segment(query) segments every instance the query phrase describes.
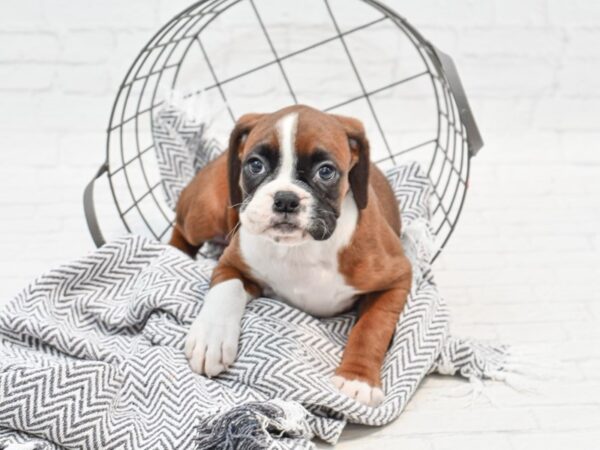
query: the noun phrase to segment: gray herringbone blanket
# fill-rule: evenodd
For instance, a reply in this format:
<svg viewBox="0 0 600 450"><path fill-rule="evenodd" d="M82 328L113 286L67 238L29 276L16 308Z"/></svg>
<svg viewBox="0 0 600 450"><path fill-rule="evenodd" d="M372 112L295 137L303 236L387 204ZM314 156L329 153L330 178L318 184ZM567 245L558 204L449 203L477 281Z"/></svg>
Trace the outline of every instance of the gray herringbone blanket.
<svg viewBox="0 0 600 450"><path fill-rule="evenodd" d="M307 446L312 435L334 443L347 421L382 426L398 416L424 376L440 363L446 373L462 370L469 376L490 374L490 361L477 355L469 342L448 339L448 311L425 265L421 271L401 319L383 368L384 404L374 409L361 405L337 392L329 380L338 362L354 318L353 312L331 319L316 319L281 302L264 298L250 302L243 320L238 360L228 372L212 380L191 372L182 351L186 329L200 310L214 260L193 261L174 248L138 237L129 237L110 243L84 258L46 273L28 286L0 314L0 442L29 440L34 436L60 446L77 449L210 448L215 442L230 443L230 448L263 448L267 445L289 448ZM238 437L229 425L236 422L236 407L245 419L242 423L250 429ZM278 438L270 443L262 431Z"/></svg>
<svg viewBox="0 0 600 450"><path fill-rule="evenodd" d="M229 371L212 380L191 372L182 350L187 329L200 310L215 260L201 257L195 262L172 247L139 237L126 237L108 244L85 257L47 272L31 283L0 312L0 449L14 442L39 443L38 448L110 449L265 448L309 448L312 436L335 443L347 422L382 426L399 416L424 377L432 371L474 378L496 377L503 371L506 354L504 349L448 337L448 309L434 282L431 267L431 239L428 229L429 182L416 163L389 170L388 177L402 206L405 249L412 261L416 280L381 371L385 401L377 408L369 408L340 394L330 382L356 315L352 312L330 319L316 319L279 301L263 298L251 301L243 318L238 359ZM167 110L168 126L178 126L177 117L170 117ZM163 139L173 138L173 133L166 129Z"/></svg>

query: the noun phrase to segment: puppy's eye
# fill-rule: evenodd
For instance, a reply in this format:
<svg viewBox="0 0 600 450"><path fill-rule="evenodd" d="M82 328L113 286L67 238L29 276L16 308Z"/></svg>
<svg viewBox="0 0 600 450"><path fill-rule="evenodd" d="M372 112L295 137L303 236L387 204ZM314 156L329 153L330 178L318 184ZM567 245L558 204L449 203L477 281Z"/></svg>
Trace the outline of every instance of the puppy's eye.
<svg viewBox="0 0 600 450"><path fill-rule="evenodd" d="M257 175L261 174L266 171L266 168L263 162L258 158L250 158L246 164L246 166L249 172L253 175Z"/></svg>
<svg viewBox="0 0 600 450"><path fill-rule="evenodd" d="M333 165L329 164L325 164L318 168L317 174L318 178L323 181L332 181L335 177L337 173L336 169Z"/></svg>

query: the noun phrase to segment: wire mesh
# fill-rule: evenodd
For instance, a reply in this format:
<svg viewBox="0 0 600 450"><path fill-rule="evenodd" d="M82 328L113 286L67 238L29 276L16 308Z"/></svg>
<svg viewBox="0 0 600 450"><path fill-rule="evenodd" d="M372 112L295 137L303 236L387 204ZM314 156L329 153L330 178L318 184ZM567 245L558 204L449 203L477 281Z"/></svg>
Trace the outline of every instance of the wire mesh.
<svg viewBox="0 0 600 450"><path fill-rule="evenodd" d="M268 111L294 103L306 103L326 111L355 116L363 121L372 145L372 159L383 169L410 160L418 160L426 170L434 188L431 208L433 225L440 248L444 246L457 223L466 194L469 172L470 151L466 132L455 97L430 45L407 21L374 0L282 0L266 8L265 0L205 0L197 2L165 24L138 55L121 84L110 118L107 145L108 178L113 199L123 224L128 231L147 234L162 241L167 238L175 216L162 197L152 138L153 119L168 91L175 89L189 97L202 95L216 114L210 129L223 141L239 114L254 111Z"/></svg>

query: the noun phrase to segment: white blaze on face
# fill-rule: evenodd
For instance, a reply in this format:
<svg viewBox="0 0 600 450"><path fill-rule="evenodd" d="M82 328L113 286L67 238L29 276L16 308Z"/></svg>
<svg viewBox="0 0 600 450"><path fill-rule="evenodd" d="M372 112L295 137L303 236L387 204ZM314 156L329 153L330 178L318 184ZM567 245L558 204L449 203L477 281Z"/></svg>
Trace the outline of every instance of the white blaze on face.
<svg viewBox="0 0 600 450"><path fill-rule="evenodd" d="M277 121L275 125L279 148L279 167L271 169L277 171L274 179L260 186L253 195L252 199L240 214L240 222L245 229L254 234L262 234L282 242L292 243L301 241L309 236L307 231L311 220L313 200L311 194L296 183L296 150L295 146L298 122L298 113L294 112L286 115ZM280 219L273 211L273 203L275 194L281 191L290 191L296 193L300 200L299 212L288 218L298 226L298 231L283 233L272 228L273 224Z"/></svg>
<svg viewBox="0 0 600 450"><path fill-rule="evenodd" d="M291 183L294 177L294 172L296 164L296 156L295 141L297 129L298 115L297 113L292 113L285 116L278 121L276 125L277 132L280 150L280 165L279 172L275 181L284 180Z"/></svg>

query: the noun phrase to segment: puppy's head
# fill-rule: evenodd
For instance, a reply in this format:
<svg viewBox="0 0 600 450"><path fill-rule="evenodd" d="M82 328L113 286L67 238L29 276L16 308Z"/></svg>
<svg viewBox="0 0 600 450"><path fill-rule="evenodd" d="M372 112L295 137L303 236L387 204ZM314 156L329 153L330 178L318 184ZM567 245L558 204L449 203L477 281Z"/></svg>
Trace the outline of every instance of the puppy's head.
<svg viewBox="0 0 600 450"><path fill-rule="evenodd" d="M310 239L326 241L334 232L343 200L351 189L358 209L366 208L368 197L369 147L362 124L356 119L324 113L306 106L297 105L269 114L247 114L240 118L231 134L228 155L230 199L232 205L240 209L240 225L251 233L264 235L278 242L296 244Z"/></svg>

